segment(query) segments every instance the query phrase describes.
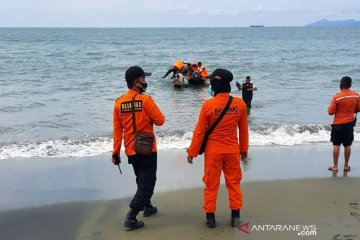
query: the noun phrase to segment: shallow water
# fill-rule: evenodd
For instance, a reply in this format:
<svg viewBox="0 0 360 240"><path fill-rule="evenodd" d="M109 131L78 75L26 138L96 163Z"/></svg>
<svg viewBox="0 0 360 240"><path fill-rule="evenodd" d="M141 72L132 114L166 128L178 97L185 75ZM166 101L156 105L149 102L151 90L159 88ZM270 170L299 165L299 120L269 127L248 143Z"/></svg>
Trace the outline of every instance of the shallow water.
<svg viewBox="0 0 360 240"><path fill-rule="evenodd" d="M165 125L156 129L160 149L181 148L188 147L202 102L209 97L206 87L174 89L168 81L160 78L179 57L187 62L203 61L209 72L219 67L226 68L234 72L235 80L243 81L246 75L250 75L259 90L254 94L253 107L250 117L250 145L255 146L292 145L328 142L331 119L327 114L327 108L333 95L338 91L339 79L346 74L354 79L353 89L359 89L359 41L360 28L322 28L285 27L281 28L248 28L130 29L0 29L0 159L41 156L46 157L95 156L112 150L112 110L114 100L125 91L124 72L130 65L139 65L154 74L148 78L148 92L155 100L166 117ZM240 96L233 80L233 96ZM358 126L355 139L360 142Z"/></svg>
<svg viewBox="0 0 360 240"><path fill-rule="evenodd" d="M123 155L121 167L123 175L120 175L118 168L111 163L109 153L94 157L72 158L34 158L26 159L22 158L0 161L0 188L2 192L0 200L0 210L44 205L64 202L132 197L136 190L135 177L131 165L127 164L127 159ZM285 147L279 146L277 147L255 147L250 149L248 162L242 162L243 182L254 181L265 181L281 179L320 178L347 178L360 177L360 163L355 159L360 153L359 148L353 148L352 157L350 162L351 172L345 174L342 167L343 161L342 155L339 160L339 172L334 173L326 169L332 164L332 146L295 146ZM158 168L155 192L174 191L186 188L203 187L202 177L203 173L203 157L194 158L194 165L187 164L185 150L163 150L158 152ZM225 183L222 175L221 183Z"/></svg>

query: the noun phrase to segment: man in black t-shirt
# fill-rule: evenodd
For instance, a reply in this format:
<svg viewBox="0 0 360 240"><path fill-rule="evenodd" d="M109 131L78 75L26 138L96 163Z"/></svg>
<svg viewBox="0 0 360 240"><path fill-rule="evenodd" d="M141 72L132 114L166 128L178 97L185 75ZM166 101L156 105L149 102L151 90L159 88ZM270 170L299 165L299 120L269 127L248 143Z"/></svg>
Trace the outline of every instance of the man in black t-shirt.
<svg viewBox="0 0 360 240"><path fill-rule="evenodd" d="M238 82L236 82L236 86L237 86L239 91L242 90L242 97L246 105L249 113L251 107L251 103L253 96L253 91L256 91L257 89L254 84L249 81L251 81L251 77L249 76L247 76L245 81L242 85Z"/></svg>

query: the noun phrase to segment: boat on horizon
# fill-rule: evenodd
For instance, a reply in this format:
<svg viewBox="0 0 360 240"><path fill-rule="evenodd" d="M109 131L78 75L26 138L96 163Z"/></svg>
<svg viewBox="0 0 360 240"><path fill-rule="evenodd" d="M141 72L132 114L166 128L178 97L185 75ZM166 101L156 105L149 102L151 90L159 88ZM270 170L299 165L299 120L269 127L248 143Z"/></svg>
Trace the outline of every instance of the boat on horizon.
<svg viewBox="0 0 360 240"><path fill-rule="evenodd" d="M264 27L264 25L250 25L250 27Z"/></svg>

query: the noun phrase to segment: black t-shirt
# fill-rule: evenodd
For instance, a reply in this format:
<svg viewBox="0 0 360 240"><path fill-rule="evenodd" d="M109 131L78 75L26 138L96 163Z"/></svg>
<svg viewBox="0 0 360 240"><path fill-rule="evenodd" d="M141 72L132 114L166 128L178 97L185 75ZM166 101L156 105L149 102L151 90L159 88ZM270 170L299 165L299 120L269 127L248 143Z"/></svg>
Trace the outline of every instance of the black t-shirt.
<svg viewBox="0 0 360 240"><path fill-rule="evenodd" d="M246 82L242 84L242 98L245 100L243 101L252 100L253 95L253 91L252 90L248 91L247 90L247 89L252 88L253 88L253 83L246 83Z"/></svg>

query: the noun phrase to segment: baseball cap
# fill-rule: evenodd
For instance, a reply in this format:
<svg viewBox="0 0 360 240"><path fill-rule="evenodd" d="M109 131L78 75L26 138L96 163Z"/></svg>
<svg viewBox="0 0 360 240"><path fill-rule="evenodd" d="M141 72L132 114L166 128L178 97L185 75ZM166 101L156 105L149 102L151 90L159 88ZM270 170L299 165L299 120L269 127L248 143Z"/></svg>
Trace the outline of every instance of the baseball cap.
<svg viewBox="0 0 360 240"><path fill-rule="evenodd" d="M151 73L149 72L144 72L144 71L141 67L137 66L131 66L126 70L125 77L126 81L130 81L135 79L139 77L151 76Z"/></svg>
<svg viewBox="0 0 360 240"><path fill-rule="evenodd" d="M217 68L219 69L215 69L207 78L211 80L209 81L215 80L219 80L225 83L230 83L233 79L233 74L229 71L225 69Z"/></svg>

